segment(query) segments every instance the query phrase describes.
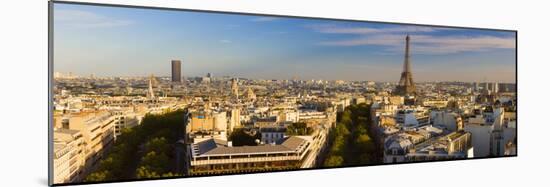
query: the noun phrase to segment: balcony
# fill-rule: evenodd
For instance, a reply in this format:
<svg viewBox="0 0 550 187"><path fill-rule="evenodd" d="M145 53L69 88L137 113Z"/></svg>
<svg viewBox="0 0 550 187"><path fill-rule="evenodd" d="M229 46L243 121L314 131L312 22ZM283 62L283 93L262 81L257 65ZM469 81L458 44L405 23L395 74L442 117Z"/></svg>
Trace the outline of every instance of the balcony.
<svg viewBox="0 0 550 187"><path fill-rule="evenodd" d="M236 158L222 159L202 160L192 160L191 163L192 166L201 165L222 164L244 163L259 162L263 162L284 161L297 161L301 160L301 156L280 156L276 157L266 157L246 158Z"/></svg>

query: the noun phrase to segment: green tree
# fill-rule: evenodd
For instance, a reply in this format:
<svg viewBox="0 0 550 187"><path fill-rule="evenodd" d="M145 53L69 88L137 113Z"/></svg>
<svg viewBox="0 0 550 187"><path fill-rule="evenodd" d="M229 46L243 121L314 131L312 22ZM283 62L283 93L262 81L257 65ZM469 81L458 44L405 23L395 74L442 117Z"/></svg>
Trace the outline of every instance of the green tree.
<svg viewBox="0 0 550 187"><path fill-rule="evenodd" d="M344 154L345 142L346 142L344 137L343 136L339 136L335 138L330 150L331 154L334 155L342 155Z"/></svg>
<svg viewBox="0 0 550 187"><path fill-rule="evenodd" d="M175 173L170 172L162 174L162 177L177 177L182 175Z"/></svg>
<svg viewBox="0 0 550 187"><path fill-rule="evenodd" d="M370 105L366 104L360 104L356 105L350 105L342 112L338 113L336 126L332 128L329 137L331 144L325 160L323 164L327 166L354 165L359 164L371 164L376 162L376 147L374 142L371 138L369 133L370 117Z"/></svg>
<svg viewBox="0 0 550 187"><path fill-rule="evenodd" d="M101 171L97 172L93 172L86 177L84 181L87 182L91 182L106 181L108 180L109 172L107 171Z"/></svg>
<svg viewBox="0 0 550 187"><path fill-rule="evenodd" d="M260 140L261 138L261 134L258 132L257 132L253 135L248 134L250 133L246 133L244 128L237 128L239 129L234 129L230 136L229 135L229 140L232 141L233 146L245 146L243 145L252 146L257 145L256 140L256 139Z"/></svg>
<svg viewBox="0 0 550 187"><path fill-rule="evenodd" d="M154 171L148 170L150 169L144 166L142 166L138 168L136 172L136 176L138 179L149 178L157 178L161 176Z"/></svg>
<svg viewBox="0 0 550 187"><path fill-rule="evenodd" d="M340 122L346 125L348 125L352 123L351 112L350 110L346 110L342 113Z"/></svg>
<svg viewBox="0 0 550 187"><path fill-rule="evenodd" d="M363 134L357 137L356 143L357 147L362 151L360 152L367 153L371 153L375 151L375 145L371 138L367 134Z"/></svg>
<svg viewBox="0 0 550 187"><path fill-rule="evenodd" d="M169 173L174 167L169 163L173 163L173 149L171 145L184 135L185 129L185 110L178 110L162 114L147 114L139 125L132 128L123 128L110 152L101 160L97 169L86 177L86 181L101 181L110 180L131 179L136 177L139 172L141 177L148 176L160 176L160 173ZM145 153L155 152L154 156L150 155L146 155L141 158L138 153L138 147L143 145ZM152 160L158 160L154 163ZM155 167L149 167L150 164Z"/></svg>
<svg viewBox="0 0 550 187"><path fill-rule="evenodd" d="M162 137L156 137L146 142L145 147L145 152L149 152L164 153L168 153L170 147L169 146L166 140L166 138Z"/></svg>
<svg viewBox="0 0 550 187"><path fill-rule="evenodd" d="M330 156L325 160L324 165L326 167L335 167L342 166L344 161L343 157L339 156Z"/></svg>
<svg viewBox="0 0 550 187"><path fill-rule="evenodd" d="M157 154L156 152L152 151L150 152L149 152L143 157L141 161L140 166L144 166L148 168L149 170L154 171L157 173L163 173L168 171L171 165L169 158L164 154Z"/></svg>
<svg viewBox="0 0 550 187"><path fill-rule="evenodd" d="M350 134L350 132L347 127L344 123L338 123L336 126L335 132L336 136L346 136Z"/></svg>
<svg viewBox="0 0 550 187"><path fill-rule="evenodd" d="M298 123L293 123L290 125L288 125L286 131L286 135L291 135L289 136L297 135L301 136L302 135L311 135L309 134L313 133L313 129L311 127L307 127L307 124L302 122L296 122Z"/></svg>

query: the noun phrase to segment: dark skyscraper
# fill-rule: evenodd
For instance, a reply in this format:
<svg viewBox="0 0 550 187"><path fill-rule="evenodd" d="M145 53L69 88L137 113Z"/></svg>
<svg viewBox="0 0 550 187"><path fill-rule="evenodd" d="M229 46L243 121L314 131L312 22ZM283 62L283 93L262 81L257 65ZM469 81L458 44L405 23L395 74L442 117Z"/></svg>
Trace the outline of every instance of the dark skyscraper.
<svg viewBox="0 0 550 187"><path fill-rule="evenodd" d="M408 34L406 37L405 56L405 58L403 68L403 72L401 73L401 77L399 83L400 84L396 87L395 92L396 94L405 96L408 95L415 95L416 93L416 89L415 85L413 81L411 69L410 58L409 48L410 38Z"/></svg>
<svg viewBox="0 0 550 187"><path fill-rule="evenodd" d="M182 82L181 79L181 61L179 60L173 60L171 61L171 65L172 75L171 73L172 79L171 77L172 82Z"/></svg>

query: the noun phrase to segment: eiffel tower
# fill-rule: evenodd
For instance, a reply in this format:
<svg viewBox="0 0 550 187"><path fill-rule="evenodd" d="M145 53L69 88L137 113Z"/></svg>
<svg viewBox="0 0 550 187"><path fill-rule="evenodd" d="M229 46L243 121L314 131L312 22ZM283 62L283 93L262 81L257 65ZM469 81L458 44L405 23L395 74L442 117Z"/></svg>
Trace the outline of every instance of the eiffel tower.
<svg viewBox="0 0 550 187"><path fill-rule="evenodd" d="M416 93L416 88L413 81L411 69L410 60L409 46L410 38L408 34L406 37L405 56L403 68L403 72L401 73L401 77L398 85L395 90L396 95L408 96L415 95Z"/></svg>

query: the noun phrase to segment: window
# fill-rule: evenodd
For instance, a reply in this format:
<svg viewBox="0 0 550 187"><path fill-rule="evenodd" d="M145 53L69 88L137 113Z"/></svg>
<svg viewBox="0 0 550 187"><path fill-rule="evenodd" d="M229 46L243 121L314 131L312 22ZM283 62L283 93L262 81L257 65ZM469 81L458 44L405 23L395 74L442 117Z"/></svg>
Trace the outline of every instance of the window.
<svg viewBox="0 0 550 187"><path fill-rule="evenodd" d="M69 129L69 121L67 120L63 120L62 123L62 127L65 129Z"/></svg>

